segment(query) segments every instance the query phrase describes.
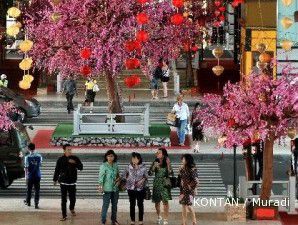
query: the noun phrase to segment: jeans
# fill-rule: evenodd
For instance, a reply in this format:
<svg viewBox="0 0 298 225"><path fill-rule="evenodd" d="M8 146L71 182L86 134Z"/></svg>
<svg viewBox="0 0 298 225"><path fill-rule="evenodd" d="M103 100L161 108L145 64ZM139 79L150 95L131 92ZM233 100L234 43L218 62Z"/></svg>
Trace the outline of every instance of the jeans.
<svg viewBox="0 0 298 225"><path fill-rule="evenodd" d="M130 215L131 221L135 221L135 212L136 200L137 202L137 203L139 211L139 221L143 221L144 211L144 199L145 195L144 190L140 191L134 190L128 190L129 199L130 203Z"/></svg>
<svg viewBox="0 0 298 225"><path fill-rule="evenodd" d="M73 100L74 94L72 94L66 93L67 105L67 110L69 111L74 109L74 108L72 100Z"/></svg>
<svg viewBox="0 0 298 225"><path fill-rule="evenodd" d="M26 201L29 206L31 203L32 189L34 185L35 195L35 205L38 205L39 204L40 188L40 178L37 178L33 179L28 179L27 184L27 192Z"/></svg>
<svg viewBox="0 0 298 225"><path fill-rule="evenodd" d="M117 207L119 196L119 192L117 191L115 192L104 192L103 197L103 203L101 215L101 220L102 224L105 224L106 222L107 214L110 202L111 200L112 208L111 218L112 224L116 222L117 220Z"/></svg>
<svg viewBox="0 0 298 225"><path fill-rule="evenodd" d="M62 184L60 185L61 191L61 203L62 215L64 219L67 215L66 204L67 206L67 194L68 192L70 203L69 208L70 210L74 210L76 201L76 185L62 185Z"/></svg>
<svg viewBox="0 0 298 225"><path fill-rule="evenodd" d="M179 142L179 144L184 144L185 140L185 133L187 124L187 120L180 120L180 124L178 128L177 127L177 131Z"/></svg>

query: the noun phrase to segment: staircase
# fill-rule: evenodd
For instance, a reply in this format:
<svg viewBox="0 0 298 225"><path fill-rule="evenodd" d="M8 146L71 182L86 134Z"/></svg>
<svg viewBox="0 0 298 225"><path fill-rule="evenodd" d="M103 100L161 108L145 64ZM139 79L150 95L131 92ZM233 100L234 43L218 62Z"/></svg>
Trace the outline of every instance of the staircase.
<svg viewBox="0 0 298 225"><path fill-rule="evenodd" d="M201 162L197 164L199 181L198 196L196 197L226 197L226 189L224 185L218 163ZM97 191L99 167L101 163L93 161L83 161L84 166L84 170L78 172L77 193L77 198L83 199L98 198L99 194ZM53 186L53 176L56 161L52 160L48 160L43 163L42 171L41 192L41 198L60 198L60 190L59 186ZM26 188L25 179L20 179L15 181L7 190L0 190L0 197L7 198L25 198ZM176 199L179 195L179 188L172 189L172 196ZM174 163L172 165L176 176L180 165L180 164ZM120 198L127 199L128 197L127 192L120 192ZM118 163L121 172L127 165L127 163ZM153 176L149 177L149 186L152 191ZM145 162L148 169L152 162Z"/></svg>

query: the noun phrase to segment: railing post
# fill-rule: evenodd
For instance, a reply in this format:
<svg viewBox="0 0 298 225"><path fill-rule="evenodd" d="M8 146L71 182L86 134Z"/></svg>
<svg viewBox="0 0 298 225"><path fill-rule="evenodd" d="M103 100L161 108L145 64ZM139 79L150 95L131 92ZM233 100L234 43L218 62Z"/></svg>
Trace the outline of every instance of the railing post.
<svg viewBox="0 0 298 225"><path fill-rule="evenodd" d="M78 104L78 108L74 111L73 118L74 122L73 123L73 133L74 135L78 135L79 134L79 130L80 124L79 126L80 120L80 112L81 104Z"/></svg>
<svg viewBox="0 0 298 225"><path fill-rule="evenodd" d="M295 207L296 197L296 177L294 176L290 176L289 179L289 203L288 214L297 214Z"/></svg>
<svg viewBox="0 0 298 225"><path fill-rule="evenodd" d="M148 102L145 106L144 119L144 136L148 136L150 135L149 130L149 125L150 117L149 119L150 115L149 117L150 104Z"/></svg>
<svg viewBox="0 0 298 225"><path fill-rule="evenodd" d="M247 198L247 181L245 176L240 176L239 179L239 197L245 199Z"/></svg>

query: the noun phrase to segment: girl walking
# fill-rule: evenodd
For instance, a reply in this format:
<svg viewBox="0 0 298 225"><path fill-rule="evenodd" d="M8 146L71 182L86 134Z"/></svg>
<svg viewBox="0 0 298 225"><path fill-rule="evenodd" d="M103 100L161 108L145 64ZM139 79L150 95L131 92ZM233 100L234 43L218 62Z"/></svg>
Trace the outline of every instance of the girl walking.
<svg viewBox="0 0 298 225"><path fill-rule="evenodd" d="M198 113L200 104L198 103L197 102L192 113L190 124L192 127L192 137L194 145L194 152L199 152L200 145L199 144L203 139L203 131L202 122L198 117Z"/></svg>
<svg viewBox="0 0 298 225"><path fill-rule="evenodd" d="M194 208L192 207L194 199L196 190L198 183L197 169L196 169L193 157L189 154L186 154L182 156L182 165L180 168L179 172L178 179L180 186L180 191L179 202L182 206L182 225L186 225L187 217L187 211L191 212L192 224L195 225L197 224Z"/></svg>
<svg viewBox="0 0 298 225"><path fill-rule="evenodd" d="M119 171L117 163L117 156L113 150L108 150L110 151L107 151L104 157L104 163L100 166L99 179L99 184L98 188L99 192L103 192L103 202L101 216L101 221L102 225L105 225L106 223L107 212L109 207L110 201L112 205L112 210L111 217L112 225L120 225L117 221L117 208L119 196L119 188L118 188L120 181Z"/></svg>
<svg viewBox="0 0 298 225"><path fill-rule="evenodd" d="M168 84L170 77L170 72L168 64L169 63L163 60L161 61L162 63L162 74L161 79L163 86L163 96L164 94L163 98L167 98L168 96Z"/></svg>
<svg viewBox="0 0 298 225"><path fill-rule="evenodd" d="M146 183L148 179L148 172L146 167L142 162L142 158L140 154L138 153L133 152L132 155L131 162L128 166L124 171L121 177L126 181L126 188L128 192L130 205L130 211L131 225L135 225L135 211L136 201L139 211L139 217L138 215L139 223L137 224L142 225L143 223L144 209L145 187Z"/></svg>
<svg viewBox="0 0 298 225"><path fill-rule="evenodd" d="M162 220L164 225L167 225L168 223L169 205L167 201L172 200L171 193L171 187L172 186L168 185L167 179L168 179L170 175L173 175L173 171L171 165L168 155L168 154L165 148L161 148L157 151L156 156L156 158L149 170L149 175L151 175L155 174L154 180L153 183L153 189L152 200L155 204L156 212L158 217L157 222L158 224L162 224ZM164 209L163 218L161 217L161 213L160 204L162 201Z"/></svg>

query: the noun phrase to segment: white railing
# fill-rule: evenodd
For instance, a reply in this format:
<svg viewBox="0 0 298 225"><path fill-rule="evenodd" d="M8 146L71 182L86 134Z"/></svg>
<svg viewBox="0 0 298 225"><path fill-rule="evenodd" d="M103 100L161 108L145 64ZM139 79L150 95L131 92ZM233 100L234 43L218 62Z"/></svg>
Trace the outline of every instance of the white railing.
<svg viewBox="0 0 298 225"><path fill-rule="evenodd" d="M274 195L274 193L271 194L271 198L269 199L276 200L281 200L286 199L288 200L288 204L286 208L288 214L297 214L295 207L296 199L296 177L290 175L289 180L281 181L273 181L273 185L277 185L279 184L285 186L285 193L283 194L278 195ZM239 179L239 197L245 199L258 199L260 195L249 194L250 188L251 190L255 184L255 188L259 187L262 183L262 181L248 181L245 176L240 176Z"/></svg>
<svg viewBox="0 0 298 225"><path fill-rule="evenodd" d="M85 134L142 134L145 136L149 136L149 109L150 105L148 103L144 106L126 106L123 113L110 113L106 112L108 107L94 106L93 107L87 106L82 106L80 103L77 108L74 112L74 117L73 121L74 125L73 133L74 135ZM117 122L115 118L120 116L123 117L125 122Z"/></svg>

